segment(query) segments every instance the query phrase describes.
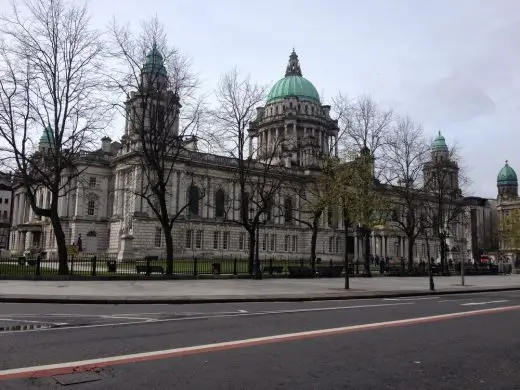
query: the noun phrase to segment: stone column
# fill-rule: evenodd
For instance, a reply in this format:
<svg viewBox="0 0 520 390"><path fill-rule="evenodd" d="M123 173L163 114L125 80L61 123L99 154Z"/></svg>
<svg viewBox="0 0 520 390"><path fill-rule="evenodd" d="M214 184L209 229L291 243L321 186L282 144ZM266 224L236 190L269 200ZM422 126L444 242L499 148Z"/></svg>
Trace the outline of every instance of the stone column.
<svg viewBox="0 0 520 390"><path fill-rule="evenodd" d="M357 258L358 260L358 238L356 234L354 237L354 262Z"/></svg>
<svg viewBox="0 0 520 390"><path fill-rule="evenodd" d="M124 204L125 200L124 193L124 188L125 182L124 184L125 179L124 177L125 175L123 171L119 171L118 186L119 198L118 211L118 215L123 216L124 212Z"/></svg>
<svg viewBox="0 0 520 390"><path fill-rule="evenodd" d="M18 223L17 219L18 207L18 195L17 195L13 197L13 202L12 217L13 225L17 225Z"/></svg>
<svg viewBox="0 0 520 390"><path fill-rule="evenodd" d="M134 191L139 194L142 190L142 175L140 174L139 167L135 167L134 172ZM135 196L135 201L134 212L142 212L142 199L144 199L140 196Z"/></svg>

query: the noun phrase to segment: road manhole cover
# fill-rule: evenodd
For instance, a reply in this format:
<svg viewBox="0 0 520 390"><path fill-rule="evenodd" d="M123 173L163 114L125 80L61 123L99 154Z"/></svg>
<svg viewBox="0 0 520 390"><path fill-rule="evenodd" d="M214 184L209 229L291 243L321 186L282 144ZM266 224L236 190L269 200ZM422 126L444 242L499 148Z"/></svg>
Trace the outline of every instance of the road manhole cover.
<svg viewBox="0 0 520 390"><path fill-rule="evenodd" d="M91 372L86 372L84 373L75 373L71 374L57 375L53 377L56 381L58 383L64 386L93 382L101 380L101 376L99 374Z"/></svg>

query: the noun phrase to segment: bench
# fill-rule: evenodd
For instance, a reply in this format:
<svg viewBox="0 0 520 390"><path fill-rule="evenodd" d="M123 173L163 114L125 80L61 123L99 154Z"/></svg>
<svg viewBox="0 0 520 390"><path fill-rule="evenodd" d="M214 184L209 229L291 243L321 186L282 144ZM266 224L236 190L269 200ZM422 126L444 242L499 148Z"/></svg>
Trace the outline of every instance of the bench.
<svg viewBox="0 0 520 390"><path fill-rule="evenodd" d="M159 273L163 275L164 275L164 269L162 266L152 265L136 265L136 270L137 274L146 273L144 274Z"/></svg>
<svg viewBox="0 0 520 390"><path fill-rule="evenodd" d="M341 277L344 268L341 264L341 266L320 266L316 267L317 272L320 277Z"/></svg>
<svg viewBox="0 0 520 390"><path fill-rule="evenodd" d="M274 273L276 273L281 274L283 271L283 266L264 266L262 270L263 273L268 273L272 275Z"/></svg>
<svg viewBox="0 0 520 390"><path fill-rule="evenodd" d="M314 275L311 268L307 267L295 266L290 266L288 267L289 275L290 277L295 278L312 278Z"/></svg>

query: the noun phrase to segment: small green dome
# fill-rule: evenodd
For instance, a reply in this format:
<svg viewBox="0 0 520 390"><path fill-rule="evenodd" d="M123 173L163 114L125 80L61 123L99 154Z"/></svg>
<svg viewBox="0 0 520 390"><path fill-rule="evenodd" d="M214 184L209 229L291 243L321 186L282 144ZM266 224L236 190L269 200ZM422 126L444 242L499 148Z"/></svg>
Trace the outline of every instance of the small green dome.
<svg viewBox="0 0 520 390"><path fill-rule="evenodd" d="M49 124L44 130L40 138L39 143L42 144L50 144L48 145L54 144L54 138L53 129L52 129Z"/></svg>
<svg viewBox="0 0 520 390"><path fill-rule="evenodd" d="M517 185L518 183L516 172L508 165L508 161L506 159L506 162L504 166L500 171L497 177L497 185Z"/></svg>
<svg viewBox="0 0 520 390"><path fill-rule="evenodd" d="M300 98L312 100L318 103L321 101L319 95L313 84L308 80L302 76L301 69L299 63L298 57L294 50L293 50L290 56L288 65L286 71L285 77L277 82L271 89L267 98L267 103L293 96Z"/></svg>
<svg viewBox="0 0 520 390"><path fill-rule="evenodd" d="M446 143L445 139L439 131L439 132L432 145L432 150L435 151L448 151L448 147Z"/></svg>
<svg viewBox="0 0 520 390"><path fill-rule="evenodd" d="M154 73L163 76L167 76L167 72L164 63L164 59L157 47L155 43L152 48L149 52L146 57L147 58L142 71L144 73Z"/></svg>

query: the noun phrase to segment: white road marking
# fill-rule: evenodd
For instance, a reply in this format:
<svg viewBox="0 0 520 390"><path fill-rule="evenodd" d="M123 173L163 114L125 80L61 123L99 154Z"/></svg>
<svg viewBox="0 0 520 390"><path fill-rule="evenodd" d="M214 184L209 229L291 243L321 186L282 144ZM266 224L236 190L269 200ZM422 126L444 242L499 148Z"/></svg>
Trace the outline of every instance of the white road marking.
<svg viewBox="0 0 520 390"><path fill-rule="evenodd" d="M187 317L160 319L153 319L149 321L142 321L144 320L134 321L109 323L85 325L74 325L55 328L39 329L36 331L55 331L62 330L83 329L120 326L149 324L198 320L203 319L228 318L236 317L257 316L276 314L285 314L309 312L331 311L352 309L382 307L387 307L407 305L413 305L413 302L400 302L396 303L365 305L332 307L319 308L297 309L288 310L266 311L240 313L234 312L230 314L206 315ZM92 315L86 315L83 317L97 317ZM25 331L19 331L15 333L22 333ZM76 315L80 317L82 315Z"/></svg>
<svg viewBox="0 0 520 390"><path fill-rule="evenodd" d="M66 373L87 371L91 369L109 366L170 358L199 353L204 353L276 343L283 342L301 340L312 338L345 334L351 332L379 329L389 327L419 324L483 314L506 312L520 309L519 305L515 306L492 308L421 317L389 321L315 330L282 334L217 343L169 349L85 360L3 370L0 371L0 380L33 377L42 377Z"/></svg>
<svg viewBox="0 0 520 390"><path fill-rule="evenodd" d="M123 319L136 320L151 321L155 320L154 318L142 317L133 317L127 316L109 315L100 315L99 318L110 319Z"/></svg>
<svg viewBox="0 0 520 390"><path fill-rule="evenodd" d="M382 300L387 301L406 301L425 300L431 300L438 299L441 297L439 296L435 296L431 297L418 297L400 298L385 298Z"/></svg>
<svg viewBox="0 0 520 390"><path fill-rule="evenodd" d="M497 300L495 301L477 302L473 302L461 304L461 306L469 306L482 305L489 304L500 303L509 302L509 300Z"/></svg>

